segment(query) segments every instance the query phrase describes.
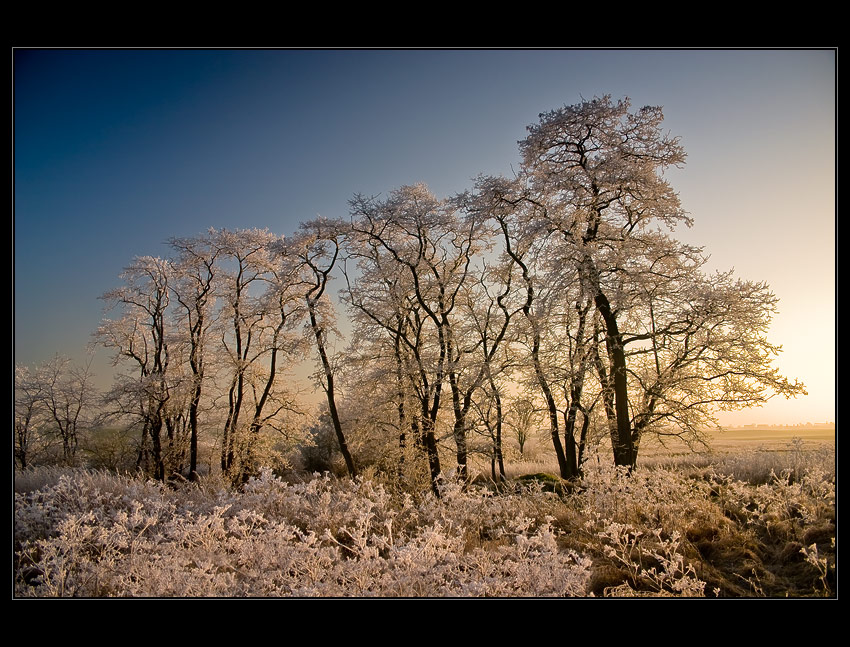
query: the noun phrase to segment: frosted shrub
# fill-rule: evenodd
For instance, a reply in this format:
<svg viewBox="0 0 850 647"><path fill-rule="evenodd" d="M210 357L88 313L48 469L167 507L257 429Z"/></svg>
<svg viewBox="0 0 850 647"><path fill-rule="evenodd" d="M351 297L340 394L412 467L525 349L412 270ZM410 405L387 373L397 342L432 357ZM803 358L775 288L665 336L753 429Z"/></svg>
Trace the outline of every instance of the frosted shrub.
<svg viewBox="0 0 850 647"><path fill-rule="evenodd" d="M665 538L661 529L655 529L648 535L625 524L611 523L598 534L603 539L605 554L628 571L631 582L641 585L654 593L662 595L678 595L690 597L704 597L705 583L697 578L693 566L685 564L684 557L679 551L681 537L678 532L673 532L672 536ZM628 583L608 590L608 594L618 596L634 596L637 592Z"/></svg>
<svg viewBox="0 0 850 647"><path fill-rule="evenodd" d="M173 490L158 483L100 473L62 475L55 484L15 496L15 596L483 596L682 595L831 595L835 581L835 478L811 468L802 478L780 473L768 483L756 486L706 469L693 477L672 469L637 469L628 474L607 465L587 466L583 481L561 497L533 485L497 494L445 482L439 499L429 491L404 494L367 479L336 479L324 474L292 485L265 471L236 492L206 481Z"/></svg>
<svg viewBox="0 0 850 647"><path fill-rule="evenodd" d="M604 466L589 470L581 492L573 497L575 506L584 517L589 546L595 538L603 540L602 556L615 569L592 588L597 593L608 587L610 594L629 595L635 586L639 592L699 594L699 581L706 581L706 589L725 596L752 595L818 595L832 586L835 576L835 556L831 543L835 536L835 478L812 464L804 471L772 473L769 482L758 485L716 472L712 467L698 473L661 469L637 469L626 475ZM827 569L807 568L800 548L816 543ZM680 580L685 587L681 592L670 581Z"/></svg>
<svg viewBox="0 0 850 647"><path fill-rule="evenodd" d="M576 505L589 517L601 512L604 519L648 529L661 528L668 532L675 530L684 533L688 524L702 517L714 514L707 502L710 485L704 482L695 481L674 470L664 469L637 469L628 474L625 469L607 465L601 465L587 471L583 484L584 488L576 499Z"/></svg>
<svg viewBox="0 0 850 647"><path fill-rule="evenodd" d="M73 476L80 472L76 468L55 466L41 466L34 468L29 468L22 470L16 469L14 473L14 489L16 493L22 493L29 492L44 488L56 484L62 476Z"/></svg>
<svg viewBox="0 0 850 647"><path fill-rule="evenodd" d="M247 484L243 493L222 492L188 496L139 481L125 480L123 493L114 481L108 493L84 475L16 501L17 561L15 592L20 596L492 596L584 595L591 560L558 547L555 531L544 514L526 515L531 509L527 499L508 499L499 503L473 493L451 492L446 503L425 496L418 509L410 497L391 497L380 485L360 480L335 481L326 476L291 486L267 473ZM474 532L463 522L464 516L483 505L490 506L495 519L506 521L503 531L476 519ZM491 545L483 545L482 532L499 538Z"/></svg>
<svg viewBox="0 0 850 647"><path fill-rule="evenodd" d="M469 546L477 546L490 542L505 542L516 536L523 535L547 523L562 505L560 499L553 494L542 492L538 484L532 484L513 493L496 496L489 496L483 492L465 491L458 483L450 482L443 485L440 500L429 495L417 504L418 515L425 523L439 523L447 527L461 529L465 534Z"/></svg>
<svg viewBox="0 0 850 647"><path fill-rule="evenodd" d="M772 482L764 485L752 486L728 477L718 477L718 483L722 484L721 493L722 502L729 513L748 525L763 527L769 531L780 522L791 522L791 526L802 529L820 520L834 518L835 503L835 481L820 472L814 471L803 476L800 480L792 481L788 471L780 475L772 474ZM784 523L785 529L790 526Z"/></svg>
<svg viewBox="0 0 850 647"><path fill-rule="evenodd" d="M807 563L815 568L817 572L819 581L822 588L823 594L827 596L831 594L830 587L827 580L830 568L834 568L834 563L831 565L828 557L821 557L816 543L809 546L801 548L800 551ZM833 537L832 544L833 554L835 549L835 540Z"/></svg>

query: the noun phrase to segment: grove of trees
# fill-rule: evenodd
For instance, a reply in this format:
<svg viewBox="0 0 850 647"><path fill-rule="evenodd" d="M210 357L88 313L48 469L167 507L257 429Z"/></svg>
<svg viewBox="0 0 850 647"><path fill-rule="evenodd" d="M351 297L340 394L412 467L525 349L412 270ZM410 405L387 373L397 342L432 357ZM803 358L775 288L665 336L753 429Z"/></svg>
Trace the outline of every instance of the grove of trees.
<svg viewBox="0 0 850 647"><path fill-rule="evenodd" d="M804 393L803 386L780 375L772 362L779 350L765 336L778 302L766 284L706 271L704 250L677 241L674 228L691 223L663 172L686 161L680 142L663 131L660 107L633 108L606 96L544 113L520 143L521 161L513 177L479 177L468 192L441 199L423 185L403 186L384 196L353 196L347 218L314 219L286 236L263 230L210 230L193 238L170 239L167 258L138 257L124 270L120 286L102 296L109 310L95 336L121 369L111 390L97 402L88 369L75 369L59 358L38 369L15 368L15 459L21 469L31 464L41 444L56 442L64 462L74 464L81 429L109 426L133 430L135 466L156 479L195 478L201 468L200 444L216 447L214 466L236 484L311 442L333 442L349 476L371 466L404 481L422 477L437 495L441 479L471 479L475 454L485 455L493 480L504 478L507 445L523 447L537 426L545 427L562 479L578 477L591 448L609 442L613 463L629 469L637 463L642 440L651 435L675 435L696 443L719 411L755 406L778 394L787 397ZM318 414L296 389L292 369L312 357L312 381L323 396Z"/></svg>

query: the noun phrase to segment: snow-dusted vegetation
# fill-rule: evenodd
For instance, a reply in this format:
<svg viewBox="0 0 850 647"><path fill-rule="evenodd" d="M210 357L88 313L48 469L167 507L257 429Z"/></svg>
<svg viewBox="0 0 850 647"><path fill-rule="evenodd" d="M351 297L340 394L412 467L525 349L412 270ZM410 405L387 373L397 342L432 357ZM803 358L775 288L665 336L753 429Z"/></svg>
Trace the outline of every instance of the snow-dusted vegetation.
<svg viewBox="0 0 850 647"><path fill-rule="evenodd" d="M769 480L761 485L738 480L711 467L637 469L627 476L612 466L588 467L583 481L547 491L543 476L495 489L446 483L438 500L430 491L414 496L375 481L315 475L304 482L288 483L265 471L238 492L210 480L170 487L158 482L99 472L30 472L28 476L36 489L15 494L15 595L20 596L406 596L831 596L835 585L835 480L828 453L813 454L796 473L760 474Z"/></svg>

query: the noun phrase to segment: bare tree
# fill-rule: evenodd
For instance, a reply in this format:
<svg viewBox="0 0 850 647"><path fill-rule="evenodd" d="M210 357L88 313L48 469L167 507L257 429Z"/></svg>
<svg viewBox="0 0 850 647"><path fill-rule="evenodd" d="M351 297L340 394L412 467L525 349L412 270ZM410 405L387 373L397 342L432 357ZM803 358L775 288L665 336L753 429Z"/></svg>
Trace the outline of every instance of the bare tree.
<svg viewBox="0 0 850 647"><path fill-rule="evenodd" d="M219 294L223 307L220 317L220 354L227 383L226 393L227 411L223 427L220 457L221 470L240 482L247 473L252 436L244 434L241 418L246 397L250 397L254 369L258 368L266 350L260 341L265 329L268 302L261 298L270 276L269 247L276 237L266 230L251 229L234 231L219 230L212 233L223 266L220 273Z"/></svg>
<svg viewBox="0 0 850 647"><path fill-rule="evenodd" d="M704 428L717 425L714 411L739 409L760 405L776 395L791 397L805 393L804 385L781 376L772 363L782 348L769 343L766 334L779 301L765 283L737 280L731 271L706 275L698 270L705 260L699 256L688 257L681 253L675 256L666 254L651 258L640 273L639 291L635 296L640 305L641 319L629 325L623 340L629 359L629 373L635 395L632 406L633 444L637 453L642 436L649 432L680 437L689 442L702 442Z"/></svg>
<svg viewBox="0 0 850 647"><path fill-rule="evenodd" d="M517 397L511 401L505 419L505 423L518 445L521 457L525 455L525 446L533 435L536 424L538 412L532 400L526 397Z"/></svg>
<svg viewBox="0 0 850 647"><path fill-rule="evenodd" d="M333 307L328 298L327 287L340 254L341 241L346 229L344 223L320 218L301 225L301 232L290 244L291 253L297 260L301 272L302 294L309 321L309 329L315 341L315 346L321 366L319 381L326 396L329 412L340 450L350 476L356 476L357 470L345 436L337 406L336 373L328 351L328 333L333 324Z"/></svg>
<svg viewBox="0 0 850 647"><path fill-rule="evenodd" d="M167 469L175 469L177 465L166 465L166 453L163 448L164 432L169 436L173 436L176 421L168 416L173 412L182 417L182 408L169 408L169 401L183 381L182 375L171 363L169 344L171 333L168 314L171 295L169 285L172 273L171 262L160 258L139 257L123 272L124 285L107 293L102 297L110 307L118 310L120 317L114 320L104 319L95 336L103 346L114 349L114 363L127 362L136 369L137 375L120 377L110 396L114 408L113 413L133 415L141 424L142 432L137 465L146 467L155 478L165 479Z"/></svg>
<svg viewBox="0 0 850 647"><path fill-rule="evenodd" d="M174 263L175 277L170 286L182 310L178 322L185 331L185 339L189 346L188 361L192 376L192 383L188 411L188 420L190 432L189 463L189 477L193 480L197 477L198 457L199 413L205 381L206 365L206 353L211 326L214 321L215 309L215 291L218 268L218 258L222 251L215 243L213 230L204 235L194 238L171 238L170 245L178 254Z"/></svg>
<svg viewBox="0 0 850 647"><path fill-rule="evenodd" d="M23 469L27 468L33 459L32 455L36 444L43 440L44 428L47 410L44 404L44 384L38 379L32 370L25 366L16 365L14 383L14 458L18 466Z"/></svg>
<svg viewBox="0 0 850 647"><path fill-rule="evenodd" d="M343 270L347 286L341 297L349 307L355 329L350 351L365 358L360 362L373 364L372 371L393 377L395 406L395 429L398 440L398 476L400 481L405 478L405 460L408 444L408 433L413 437L415 447L425 448L429 442L422 435L421 417L416 412L415 402L419 402L421 411L427 415L429 408L429 377L424 360L427 354L424 336L424 320L409 277L404 273L399 273L394 259L386 253L376 237L352 232L346 238L346 256ZM436 453L429 456L433 473L439 476L439 457ZM391 364L392 368L380 369L374 365L381 360Z"/></svg>
<svg viewBox="0 0 850 647"><path fill-rule="evenodd" d="M664 274L669 265L691 266L681 275L698 277L698 250L674 241L659 230L691 222L664 176L664 169L683 164L686 156L678 140L661 131L662 109L648 106L632 112L628 100L616 102L605 96L542 114L539 123L529 127L529 136L519 144L523 160L519 179L502 203L523 207L524 229L546 240L562 267L571 268L579 296L576 301L579 314L569 387L567 427L574 426L574 413L581 410L580 396L587 365L594 363L602 389L602 400L611 424L614 459L617 465L634 466L640 437L663 400L661 384L673 384L668 378L653 382L637 380L629 361L649 355L656 357L656 374L669 378L670 367L663 371L660 351L685 335L678 313L662 323L660 307L664 290L675 288ZM716 385L726 377L739 374L764 388L725 388L723 398L702 393L712 403L761 401L769 392L793 395L802 391L802 385L788 383L769 366L769 346L763 336L749 336L741 343L741 352L729 346L717 349L725 370L715 372L702 363L702 383ZM722 306L736 290L711 295L717 301L708 309L719 314L712 327L735 326L736 310ZM601 347L583 340L591 339L585 303L590 299L600 320ZM755 323L769 321L772 303L763 297L755 306L754 330L764 329ZM718 338L704 334L698 355L705 356ZM691 328L685 346L694 350L695 336ZM640 406L628 398L631 391L644 399ZM696 411L701 398L696 396L687 409ZM699 292L699 282L686 289ZM745 359L750 355L761 358L755 362ZM739 295L749 291L737 285Z"/></svg>
<svg viewBox="0 0 850 647"><path fill-rule="evenodd" d="M666 167L684 164L685 154L678 141L663 134L660 127L663 116L660 108L646 107L631 113L629 101L612 102L609 96L543 113L538 124L530 126L528 137L520 143L530 200L541 207L535 212L542 220L543 226L560 235L578 272L582 286L592 298L604 324L610 378L613 384L616 434L613 440L616 465L634 466L635 457L629 411L627 366L620 321L620 311L605 283L606 273L613 258L628 252L629 244L655 222L670 226L690 222L681 207L678 197L661 174Z"/></svg>
<svg viewBox="0 0 850 647"><path fill-rule="evenodd" d="M470 277L470 266L477 247L475 220L459 223L453 206L436 198L423 184L397 189L387 200L379 201L358 196L352 201L353 233L377 254L387 259L383 266L405 276L416 308L409 311L410 334L402 338L417 370L412 385L420 405L419 421L421 437L429 462L433 491L439 492L440 462L435 433L444 382L449 380L455 417L453 432L459 477L466 479L468 472L468 455L463 398L458 382L457 363L461 354L456 320L460 294Z"/></svg>
<svg viewBox="0 0 850 647"><path fill-rule="evenodd" d="M51 420L53 429L62 442L64 463L74 465L81 432L93 415L96 393L93 387L91 369L92 356L90 355L83 366L73 366L70 359L57 355L38 370L38 379L42 384L43 404Z"/></svg>
<svg viewBox="0 0 850 647"><path fill-rule="evenodd" d="M545 294L554 289L545 272L545 262L550 246L549 231L539 226L541 206L530 197L523 183L500 178L484 177L478 180L475 194L468 199L468 208L480 218L495 221L501 236L505 255L512 261L514 270L519 273L521 296L519 307L523 315L524 327L517 333L519 339L524 341L533 375L533 381L540 390L545 404L550 430L550 436L562 479L576 476L569 466L574 462L568 459L561 440L558 407L550 373L545 358L544 338L553 325L548 316Z"/></svg>

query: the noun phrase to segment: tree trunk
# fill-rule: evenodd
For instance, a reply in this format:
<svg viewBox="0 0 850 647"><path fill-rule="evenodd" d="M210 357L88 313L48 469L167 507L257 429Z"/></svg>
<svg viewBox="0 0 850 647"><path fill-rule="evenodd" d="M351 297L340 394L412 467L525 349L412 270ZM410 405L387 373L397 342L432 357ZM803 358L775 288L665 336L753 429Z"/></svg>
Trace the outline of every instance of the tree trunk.
<svg viewBox="0 0 850 647"><path fill-rule="evenodd" d="M595 302L598 310L604 321L606 330L606 346L608 351L613 381L614 408L616 417L616 436L613 449L614 458L616 466L634 467L634 454L628 404L628 395L626 362L622 336L619 331L616 315L612 311L608 299L601 291L597 291Z"/></svg>
<svg viewBox="0 0 850 647"><path fill-rule="evenodd" d="M161 435L162 420L154 420L151 430L151 434L153 457L154 477L156 480L163 481L165 476L164 464L162 458Z"/></svg>
<svg viewBox="0 0 850 647"><path fill-rule="evenodd" d="M200 403L201 393L200 378L196 375L195 377L196 381L189 406L190 442L189 479L193 481L197 480L198 476L197 472L198 450L198 414Z"/></svg>
<svg viewBox="0 0 850 647"><path fill-rule="evenodd" d="M578 477L578 468L577 445L575 438L575 424L576 420L574 407L572 403L565 415L564 448L568 471L568 476L561 476L566 479L572 479Z"/></svg>
<svg viewBox="0 0 850 647"><path fill-rule="evenodd" d="M203 379L203 362L198 342L196 338L196 333L192 331L192 347L190 353L190 365L193 376L193 386L189 406L190 445L189 450L189 479L193 481L197 480L198 442L198 415L202 393ZM196 327L200 328L201 324Z"/></svg>
<svg viewBox="0 0 850 647"><path fill-rule="evenodd" d="M244 386L244 378L241 367L229 390L229 407L228 414L225 424L222 442L221 463L222 471L228 475L235 461L235 450L236 440L235 436L243 398Z"/></svg>
<svg viewBox="0 0 850 647"><path fill-rule="evenodd" d="M432 491L438 499L440 497L439 485L441 478L441 468L437 444L432 422L429 418L425 418L422 424L422 438L426 454L428 461L431 485Z"/></svg>
<svg viewBox="0 0 850 647"><path fill-rule="evenodd" d="M453 435L456 446L457 472L457 478L459 482L466 482L468 478L468 452L466 440L466 428L465 423L466 413L465 408L461 404L461 397L456 374L450 371L449 378L452 394L452 401L455 420L453 428Z"/></svg>
<svg viewBox="0 0 850 647"><path fill-rule="evenodd" d="M404 480L404 465L406 449L406 430L407 424L405 406L406 395L404 385L404 379L403 360L401 352L401 344L400 335L394 336L394 350L396 362L396 384L398 403L397 403L399 451L398 472L399 483Z"/></svg>
<svg viewBox="0 0 850 647"><path fill-rule="evenodd" d="M350 477L356 477L356 468L345 438L335 401L334 378L332 368L324 345L322 328L318 324L315 311L315 306L308 297L308 306L310 319L325 377L324 389L326 393L329 410L340 450L343 456Z"/></svg>
<svg viewBox="0 0 850 647"><path fill-rule="evenodd" d="M497 415L496 420L495 453L499 468L500 477L501 481L505 479L505 473L504 460L502 448L502 406L500 394L493 384L494 396L496 405Z"/></svg>
<svg viewBox="0 0 850 647"><path fill-rule="evenodd" d="M562 443L560 439L557 407L550 387L543 371L539 356L540 338L539 333L535 329L534 336L534 342L532 350L532 357L538 382L543 392L547 407L550 424L550 433L559 467L560 476L565 479L570 477L569 467Z"/></svg>

